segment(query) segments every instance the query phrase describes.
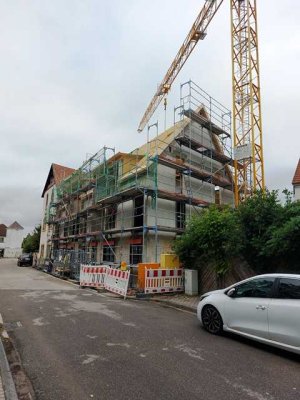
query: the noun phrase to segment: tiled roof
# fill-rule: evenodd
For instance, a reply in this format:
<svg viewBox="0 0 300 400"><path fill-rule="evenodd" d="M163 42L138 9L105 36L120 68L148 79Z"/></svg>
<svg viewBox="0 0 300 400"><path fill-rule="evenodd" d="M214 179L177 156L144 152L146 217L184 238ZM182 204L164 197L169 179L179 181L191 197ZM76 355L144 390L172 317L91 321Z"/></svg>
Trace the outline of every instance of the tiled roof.
<svg viewBox="0 0 300 400"><path fill-rule="evenodd" d="M293 185L297 185L300 184L300 158L298 162L298 163L294 176L292 183Z"/></svg>
<svg viewBox="0 0 300 400"><path fill-rule="evenodd" d="M16 221L9 226L8 225L8 229L23 230L24 228Z"/></svg>
<svg viewBox="0 0 300 400"><path fill-rule="evenodd" d="M71 168L56 164L53 163L52 165L53 169L55 184L57 185L64 179L71 175L75 170L76 169Z"/></svg>
<svg viewBox="0 0 300 400"><path fill-rule="evenodd" d="M0 224L0 237L6 237L6 232L7 228L5 224Z"/></svg>
<svg viewBox="0 0 300 400"><path fill-rule="evenodd" d="M42 194L43 198L46 191L50 186L51 182L51 179L57 185L64 179L71 175L75 170L75 169L63 166L58 164L52 163Z"/></svg>

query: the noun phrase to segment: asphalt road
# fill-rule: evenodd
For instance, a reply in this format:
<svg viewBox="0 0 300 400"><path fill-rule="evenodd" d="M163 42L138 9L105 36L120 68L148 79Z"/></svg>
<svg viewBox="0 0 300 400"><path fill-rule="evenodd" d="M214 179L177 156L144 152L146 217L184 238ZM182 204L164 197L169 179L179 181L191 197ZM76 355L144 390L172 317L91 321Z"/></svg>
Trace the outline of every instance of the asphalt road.
<svg viewBox="0 0 300 400"><path fill-rule="evenodd" d="M17 268L15 262L0 259L0 311L23 362L24 367L39 400L81 400L90 399L119 400L152 399L174 400L178 399L217 400L300 400L300 357L245 340L230 336L214 337L202 330L194 314L184 312L147 301L123 300L107 294L98 294L89 290L84 290L30 268Z"/></svg>

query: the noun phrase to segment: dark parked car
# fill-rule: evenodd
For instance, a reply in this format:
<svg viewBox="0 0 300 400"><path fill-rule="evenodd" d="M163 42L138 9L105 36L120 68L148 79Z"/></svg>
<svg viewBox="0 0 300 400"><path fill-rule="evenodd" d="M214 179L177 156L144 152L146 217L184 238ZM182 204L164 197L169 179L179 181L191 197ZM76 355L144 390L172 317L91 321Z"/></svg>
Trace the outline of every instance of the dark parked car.
<svg viewBox="0 0 300 400"><path fill-rule="evenodd" d="M19 267L26 266L32 266L33 260L33 256L30 254L25 254L27 253L23 254L18 257L17 266L21 266Z"/></svg>

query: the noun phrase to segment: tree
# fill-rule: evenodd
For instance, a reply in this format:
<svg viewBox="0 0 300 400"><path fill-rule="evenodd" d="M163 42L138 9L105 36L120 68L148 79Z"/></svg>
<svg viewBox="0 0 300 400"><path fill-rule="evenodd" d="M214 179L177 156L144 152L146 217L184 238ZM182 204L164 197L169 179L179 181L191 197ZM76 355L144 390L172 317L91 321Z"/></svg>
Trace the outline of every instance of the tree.
<svg viewBox="0 0 300 400"><path fill-rule="evenodd" d="M268 192L257 191L253 196L246 199L237 209L238 217L244 239L243 248L243 255L249 264L256 272L260 273L267 272L271 264L272 255L270 254L267 256L265 252L265 246L272 235L272 231L281 225L284 218L283 212L283 208L278 198L278 192L276 191Z"/></svg>
<svg viewBox="0 0 300 400"><path fill-rule="evenodd" d="M195 268L196 264L200 269L203 264L211 261L214 265L218 275L224 275L229 268L231 259L239 254L241 250L243 241L242 234L235 210L228 207L220 208L212 206L203 212L202 215L192 218L188 224L186 231L180 238L175 241L174 249L178 256L184 263L187 268Z"/></svg>
<svg viewBox="0 0 300 400"><path fill-rule="evenodd" d="M219 207L213 206L203 211L201 215L191 219L187 226L185 233L175 241L174 250L187 268L201 268L202 264L208 262L213 263L219 276L224 275L228 270L233 259L244 259L252 269L258 273L299 271L300 249L300 201L292 203L290 191L285 190L286 202L282 205L279 200L277 191L259 191L239 205L236 210L226 207Z"/></svg>
<svg viewBox="0 0 300 400"><path fill-rule="evenodd" d="M280 225L273 226L270 232L270 237L264 246L263 255L267 257L272 258L274 266L283 267L285 272L294 271L299 272L300 248L300 202L293 202L287 201L285 206L283 208L283 217Z"/></svg>
<svg viewBox="0 0 300 400"><path fill-rule="evenodd" d="M29 233L23 240L22 244L22 248L25 253L31 253L36 252L39 250L40 236L41 230L41 226L39 225L37 226L36 226L31 234Z"/></svg>

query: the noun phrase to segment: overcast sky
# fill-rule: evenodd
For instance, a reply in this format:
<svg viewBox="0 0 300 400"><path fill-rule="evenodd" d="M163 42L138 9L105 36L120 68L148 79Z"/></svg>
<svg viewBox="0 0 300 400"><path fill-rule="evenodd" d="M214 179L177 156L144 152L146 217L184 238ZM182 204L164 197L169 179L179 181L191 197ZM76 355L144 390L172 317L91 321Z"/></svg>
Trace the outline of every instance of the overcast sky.
<svg viewBox="0 0 300 400"><path fill-rule="evenodd" d="M136 130L143 113L203 4L204 0L112 0L108 1L96 0L0 0L0 215L0 223L9 224L16 220L29 230L41 220L41 193L52 162L76 168L86 159L87 155L96 152L105 145L115 147L117 151L131 151L146 140L145 134L138 134ZM300 154L299 124L300 94L300 2L295 0L276 2L272 0L258 0L258 13L266 182L269 189L291 188L291 182ZM231 66L229 0L225 0L210 26L206 39L200 42L175 82L169 101L168 125L173 123L173 106L179 103L179 85L190 78L226 106L231 109Z"/></svg>

